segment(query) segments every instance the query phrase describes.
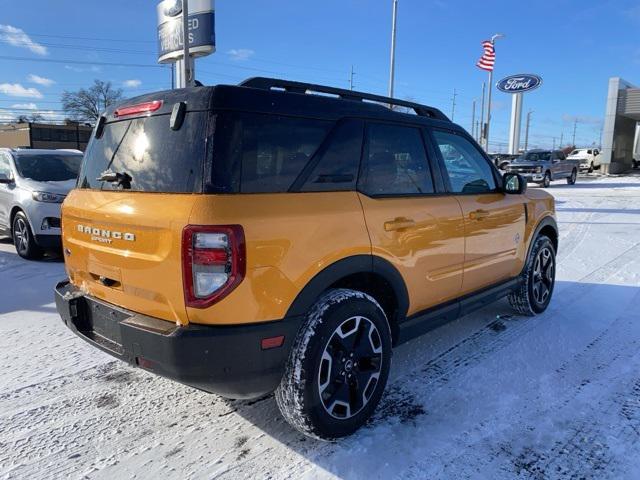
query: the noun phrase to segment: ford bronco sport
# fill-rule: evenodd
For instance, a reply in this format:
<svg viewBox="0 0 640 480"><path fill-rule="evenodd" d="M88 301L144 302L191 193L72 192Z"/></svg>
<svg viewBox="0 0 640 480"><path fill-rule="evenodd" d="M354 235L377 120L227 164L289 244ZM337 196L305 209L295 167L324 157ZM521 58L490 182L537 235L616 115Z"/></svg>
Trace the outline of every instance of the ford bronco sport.
<svg viewBox="0 0 640 480"><path fill-rule="evenodd" d="M283 417L306 435L328 439L348 435L366 422L381 398L389 373L393 347L507 295L519 314L532 315L545 311L553 294L558 237L552 196L541 190L526 191L526 181L516 173L501 174L470 136L434 107L335 88L256 77L236 86L200 87L156 93L133 99L104 113L94 131L76 186L63 203L63 244L68 281L56 285L56 306L66 326L89 343L131 364L197 388L232 398L251 398L274 392ZM416 114L403 113L389 106L411 108Z"/></svg>

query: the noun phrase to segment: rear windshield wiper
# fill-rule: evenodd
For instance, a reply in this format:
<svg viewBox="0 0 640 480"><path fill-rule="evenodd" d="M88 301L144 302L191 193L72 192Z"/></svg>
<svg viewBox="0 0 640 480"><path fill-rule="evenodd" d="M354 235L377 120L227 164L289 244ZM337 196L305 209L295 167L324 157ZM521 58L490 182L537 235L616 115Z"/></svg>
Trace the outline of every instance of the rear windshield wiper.
<svg viewBox="0 0 640 480"><path fill-rule="evenodd" d="M131 185L132 177L128 173L124 172L115 172L109 169L101 173L101 174L97 179L97 181L111 183L123 188L124 189L130 189Z"/></svg>

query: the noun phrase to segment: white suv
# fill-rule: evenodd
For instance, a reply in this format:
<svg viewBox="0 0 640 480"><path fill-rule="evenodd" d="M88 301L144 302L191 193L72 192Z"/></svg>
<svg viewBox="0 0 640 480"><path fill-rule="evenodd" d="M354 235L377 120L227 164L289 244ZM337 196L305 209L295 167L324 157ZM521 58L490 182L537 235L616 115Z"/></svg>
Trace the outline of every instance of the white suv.
<svg viewBox="0 0 640 480"><path fill-rule="evenodd" d="M580 171L588 171L588 173L592 173L596 169L600 169L600 153L598 149L592 148L586 148L582 149L575 149L569 154L567 158L573 160L580 160Z"/></svg>
<svg viewBox="0 0 640 480"><path fill-rule="evenodd" d="M59 150L0 149L0 234L11 236L18 254L23 258L32 259L41 257L45 250L59 250L61 245L60 205L70 190L74 188L83 156L81 151Z"/></svg>

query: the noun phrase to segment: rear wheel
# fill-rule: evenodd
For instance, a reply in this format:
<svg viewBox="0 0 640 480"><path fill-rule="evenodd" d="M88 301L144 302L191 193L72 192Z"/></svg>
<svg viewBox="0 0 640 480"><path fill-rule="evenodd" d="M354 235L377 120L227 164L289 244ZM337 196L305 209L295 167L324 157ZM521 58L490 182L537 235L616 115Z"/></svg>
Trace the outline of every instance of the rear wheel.
<svg viewBox="0 0 640 480"><path fill-rule="evenodd" d="M26 259L37 259L42 257L43 253L42 249L37 245L26 215L22 212L17 212L13 220L12 227L12 233L14 245L19 256Z"/></svg>
<svg viewBox="0 0 640 480"><path fill-rule="evenodd" d="M556 266L555 251L553 243L547 236L541 235L535 240L530 252L525 268L521 276L520 288L509 295L510 304L520 314L530 316L544 312L549 304L554 290Z"/></svg>
<svg viewBox="0 0 640 480"><path fill-rule="evenodd" d="M577 177L577 170L575 169L574 168L570 176L570 177L567 178L567 182L569 185L573 185L576 183Z"/></svg>
<svg viewBox="0 0 640 480"><path fill-rule="evenodd" d="M359 291L340 289L329 291L312 307L296 339L281 382L276 391L276 401L285 419L294 427L306 435L321 439L329 440L349 435L365 424L375 410L385 388L391 361L391 335L385 313L373 298Z"/></svg>

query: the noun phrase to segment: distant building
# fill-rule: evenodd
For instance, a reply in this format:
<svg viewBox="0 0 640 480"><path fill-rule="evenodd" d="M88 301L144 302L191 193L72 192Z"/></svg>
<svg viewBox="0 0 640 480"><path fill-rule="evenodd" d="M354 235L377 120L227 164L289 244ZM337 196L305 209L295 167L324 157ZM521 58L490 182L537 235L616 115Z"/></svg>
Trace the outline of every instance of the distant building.
<svg viewBox="0 0 640 480"><path fill-rule="evenodd" d="M92 127L88 125L74 122L68 122L64 124L28 123L15 123L0 125L0 147L9 148L58 149L77 149L83 151L85 150L92 132Z"/></svg>

